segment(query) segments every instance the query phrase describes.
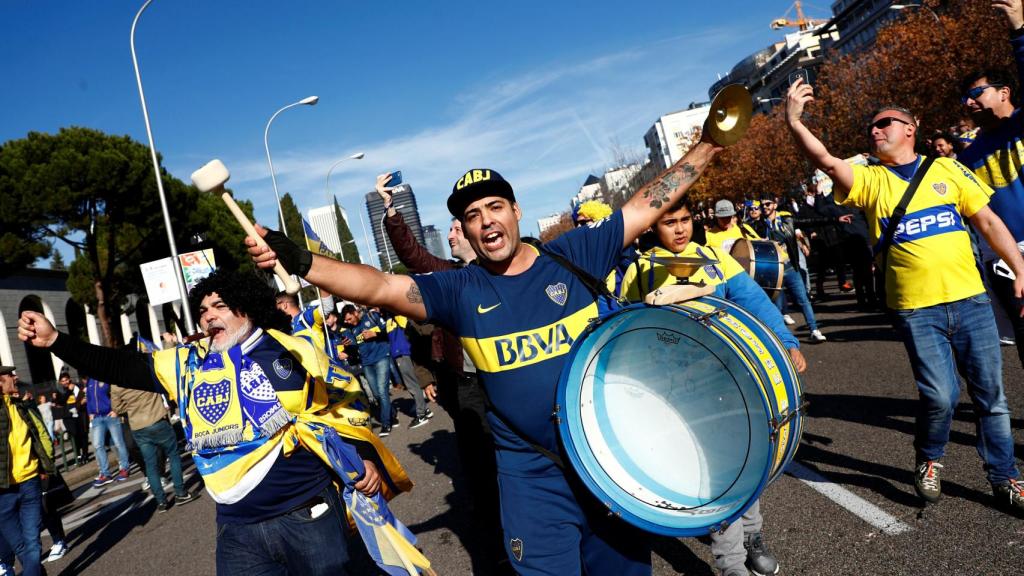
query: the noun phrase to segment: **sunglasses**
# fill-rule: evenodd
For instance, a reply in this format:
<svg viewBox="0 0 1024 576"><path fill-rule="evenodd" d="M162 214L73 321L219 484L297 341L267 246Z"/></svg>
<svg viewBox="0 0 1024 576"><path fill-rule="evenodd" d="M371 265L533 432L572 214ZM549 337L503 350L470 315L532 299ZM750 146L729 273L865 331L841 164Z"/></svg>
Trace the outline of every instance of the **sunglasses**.
<svg viewBox="0 0 1024 576"><path fill-rule="evenodd" d="M894 121L902 123L907 125L911 125L912 123L901 119L896 117L886 117L878 120L870 124L870 127L877 128L881 130L889 127Z"/></svg>
<svg viewBox="0 0 1024 576"><path fill-rule="evenodd" d="M987 88L1001 88L1005 86L1001 84L984 84L967 90L961 98L962 104L966 104L968 100L977 100Z"/></svg>

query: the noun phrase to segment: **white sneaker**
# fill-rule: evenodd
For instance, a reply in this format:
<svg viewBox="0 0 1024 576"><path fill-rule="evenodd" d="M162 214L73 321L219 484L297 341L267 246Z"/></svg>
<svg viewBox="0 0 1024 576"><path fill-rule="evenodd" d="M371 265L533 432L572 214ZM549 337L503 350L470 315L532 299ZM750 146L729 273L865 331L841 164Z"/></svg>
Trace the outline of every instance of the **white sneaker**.
<svg viewBox="0 0 1024 576"><path fill-rule="evenodd" d="M816 342L823 342L828 339L823 335L821 331L816 329L811 332L811 339Z"/></svg>
<svg viewBox="0 0 1024 576"><path fill-rule="evenodd" d="M789 315L787 314L783 316L784 321L786 325L795 325L795 320Z"/></svg>
<svg viewBox="0 0 1024 576"><path fill-rule="evenodd" d="M166 477L161 477L161 485L165 491L173 487L173 483L172 480ZM150 484L147 477L141 485L141 492L147 492L150 488ZM1 573L0 576L4 576Z"/></svg>
<svg viewBox="0 0 1024 576"><path fill-rule="evenodd" d="M52 546L48 556L42 562L52 562L60 559L68 552L69 548L64 542L56 542Z"/></svg>

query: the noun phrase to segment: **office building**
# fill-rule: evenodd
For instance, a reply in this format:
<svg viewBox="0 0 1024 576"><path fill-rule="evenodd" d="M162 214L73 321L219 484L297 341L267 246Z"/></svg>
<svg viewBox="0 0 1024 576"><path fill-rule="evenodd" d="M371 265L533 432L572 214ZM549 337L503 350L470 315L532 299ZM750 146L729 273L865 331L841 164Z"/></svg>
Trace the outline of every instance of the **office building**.
<svg viewBox="0 0 1024 576"><path fill-rule="evenodd" d="M378 259L381 269L387 271L390 267L399 263L389 239L383 227L383 217L385 213L383 201L375 190L365 195L367 212L370 220L365 225L372 227L372 233L378 253ZM394 206L402 216L415 238L421 245L425 244L423 231L416 201L412 188L409 184L403 184L395 188L392 198Z"/></svg>

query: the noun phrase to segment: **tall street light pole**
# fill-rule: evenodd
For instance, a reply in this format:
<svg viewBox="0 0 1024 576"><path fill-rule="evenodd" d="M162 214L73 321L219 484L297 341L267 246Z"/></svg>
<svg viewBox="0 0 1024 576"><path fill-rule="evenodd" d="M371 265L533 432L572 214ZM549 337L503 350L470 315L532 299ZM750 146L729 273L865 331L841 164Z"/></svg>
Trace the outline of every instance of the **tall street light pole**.
<svg viewBox="0 0 1024 576"><path fill-rule="evenodd" d="M311 106L317 104L318 100L318 96L310 96L301 100L285 106L276 111L270 118L267 123L265 128L264 139L265 148L268 164L272 178L272 182L279 211L279 215L281 223L281 231L287 236L287 230L282 207L271 156L269 146L269 131L273 121L280 114L287 109L302 105L307 105Z"/></svg>
<svg viewBox="0 0 1024 576"><path fill-rule="evenodd" d="M135 16L131 27L130 38L131 53L142 109L161 208L165 226L176 282L181 300L186 334L191 335L196 333L188 301L187 293L168 209L153 136L135 48L135 33L139 19L153 0L146 0Z"/></svg>
<svg viewBox="0 0 1024 576"><path fill-rule="evenodd" d="M368 254L374 254L369 242L366 225L363 219L362 212L360 209L357 213L359 214L360 222L364 237L364 242L367 248ZM380 252L377 250L378 260L381 269L383 268L382 263L379 258Z"/></svg>
<svg viewBox="0 0 1024 576"><path fill-rule="evenodd" d="M325 188L325 195L329 203L334 204L334 198L331 194L329 188L330 176L334 169L340 164L348 160L362 160L366 155L362 152L358 152L337 161L330 167L327 173ZM340 257L344 263L345 259L343 254L344 245L350 243L355 242L354 238L353 240L342 244Z"/></svg>

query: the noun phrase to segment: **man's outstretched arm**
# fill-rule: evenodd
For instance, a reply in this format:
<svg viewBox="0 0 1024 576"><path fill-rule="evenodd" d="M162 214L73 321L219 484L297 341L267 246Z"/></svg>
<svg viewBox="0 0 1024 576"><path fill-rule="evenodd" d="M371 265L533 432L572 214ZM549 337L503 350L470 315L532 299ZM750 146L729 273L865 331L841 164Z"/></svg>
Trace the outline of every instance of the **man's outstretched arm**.
<svg viewBox="0 0 1024 576"><path fill-rule="evenodd" d="M409 276L388 274L366 265L346 263L316 255L297 245L281 233L257 226L257 230L270 247L257 246L255 240L250 237L245 238L249 253L257 267L266 270L272 269L279 259L288 272L299 275L315 285L345 299L364 305L383 307L413 319L422 320L426 319L426 309L416 283Z"/></svg>
<svg viewBox="0 0 1024 576"><path fill-rule="evenodd" d="M621 210L624 223L624 247L630 244L657 221L657 219L682 197L699 178L715 155L724 148L711 141L709 136L705 135L686 155L634 194Z"/></svg>

